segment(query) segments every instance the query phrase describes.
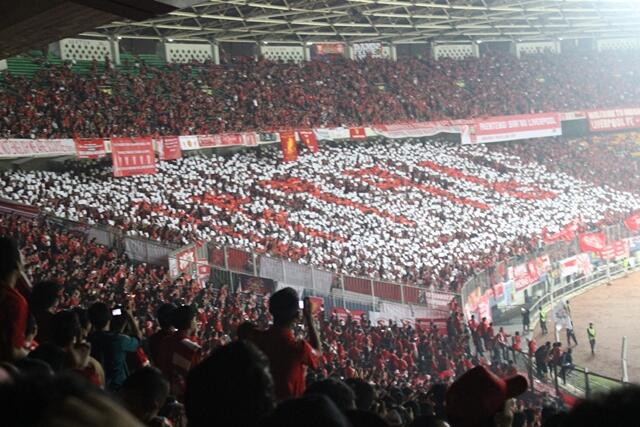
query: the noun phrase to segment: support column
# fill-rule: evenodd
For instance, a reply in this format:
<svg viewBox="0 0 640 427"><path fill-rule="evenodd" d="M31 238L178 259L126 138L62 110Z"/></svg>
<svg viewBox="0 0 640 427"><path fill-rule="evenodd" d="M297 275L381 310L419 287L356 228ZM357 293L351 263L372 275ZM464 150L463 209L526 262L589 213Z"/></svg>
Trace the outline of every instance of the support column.
<svg viewBox="0 0 640 427"><path fill-rule="evenodd" d="M113 64L118 65L120 65L120 61L119 42L117 38L115 37L111 37L109 38L110 48L110 58Z"/></svg>
<svg viewBox="0 0 640 427"><path fill-rule="evenodd" d="M390 56L393 61L397 61L397 49L395 44L391 43L389 47L390 49Z"/></svg>
<svg viewBox="0 0 640 427"><path fill-rule="evenodd" d="M310 61L311 59L311 49L310 45L306 44L303 45L304 56L304 60L306 61Z"/></svg>
<svg viewBox="0 0 640 427"><path fill-rule="evenodd" d="M217 66L218 64L219 66L220 62L219 45L215 42L211 42L210 46L212 59Z"/></svg>

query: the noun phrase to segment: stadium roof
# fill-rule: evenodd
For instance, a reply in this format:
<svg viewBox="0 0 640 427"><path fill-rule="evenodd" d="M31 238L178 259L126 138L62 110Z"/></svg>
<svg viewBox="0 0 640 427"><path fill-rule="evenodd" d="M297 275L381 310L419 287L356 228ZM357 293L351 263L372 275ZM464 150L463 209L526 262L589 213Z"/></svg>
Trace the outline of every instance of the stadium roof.
<svg viewBox="0 0 640 427"><path fill-rule="evenodd" d="M518 1L496 0L299 0L210 0L151 19L139 22L119 20L82 35L89 36L154 39L171 41L290 42L298 43L336 41L349 42L365 42L380 41L402 43L430 41L494 41L545 40L563 38L624 37L640 35L640 0L540 0Z"/></svg>

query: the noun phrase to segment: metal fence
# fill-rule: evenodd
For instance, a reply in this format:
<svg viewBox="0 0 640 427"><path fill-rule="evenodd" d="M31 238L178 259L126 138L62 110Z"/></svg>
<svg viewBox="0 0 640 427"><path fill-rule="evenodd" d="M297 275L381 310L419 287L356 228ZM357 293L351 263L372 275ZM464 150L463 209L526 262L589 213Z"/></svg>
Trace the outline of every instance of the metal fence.
<svg viewBox="0 0 640 427"><path fill-rule="evenodd" d="M508 260L499 262L494 266L488 269L478 272L472 277L467 280L462 287L460 293L463 305L467 300L470 294L477 291L478 287L482 293L497 284L505 282L509 279L508 274L509 268L513 267L536 260L542 256L547 255L553 266L557 268L557 263L562 260L580 253L579 242L578 237L567 242L563 241L540 247L536 250L526 255L513 257ZM606 236L608 241L614 241L633 236L622 222L614 225L608 226L602 229ZM528 294L533 294L540 293L540 289L545 287L545 281L543 280L533 285L528 291Z"/></svg>
<svg viewBox="0 0 640 427"><path fill-rule="evenodd" d="M515 352L508 350L507 354L514 362L518 370L528 374L532 388L539 392L551 392L559 398L565 393L572 396L589 398L593 393L604 393L625 385L625 374L621 364L621 373L620 378L615 378L590 371L588 367L583 367L575 365L559 366L550 365L538 367L535 358L523 352ZM627 275L631 270L626 263L620 261L601 266L593 271L590 275L569 280L562 280L552 284L541 294L537 296L531 305L530 312L535 312L540 307L546 310L553 305L555 301L561 301L581 293L606 281L618 278ZM530 324L533 331L539 320L535 315ZM559 341L558 336L554 341ZM636 270L640 269L637 265Z"/></svg>
<svg viewBox="0 0 640 427"><path fill-rule="evenodd" d="M410 306L427 307L436 310L447 310L452 299L458 296L454 293L377 279L352 276L323 270L303 264L232 248L209 245L206 259L212 267L231 272L269 279L282 284L303 288L313 295L330 295L338 300L342 300L343 307L349 301L372 307L378 306L380 301L396 302Z"/></svg>

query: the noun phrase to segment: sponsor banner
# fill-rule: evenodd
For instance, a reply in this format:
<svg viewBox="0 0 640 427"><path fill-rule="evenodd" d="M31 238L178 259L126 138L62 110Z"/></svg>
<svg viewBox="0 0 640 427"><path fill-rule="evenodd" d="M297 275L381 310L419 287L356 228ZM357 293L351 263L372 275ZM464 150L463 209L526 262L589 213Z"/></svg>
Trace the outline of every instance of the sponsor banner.
<svg viewBox="0 0 640 427"><path fill-rule="evenodd" d="M352 139L366 139L366 135L365 128L363 127L356 127L352 128L349 128L349 137Z"/></svg>
<svg viewBox="0 0 640 427"><path fill-rule="evenodd" d="M640 229L640 213L634 213L634 214L627 218L624 222L625 226L631 231L636 232Z"/></svg>
<svg viewBox="0 0 640 427"><path fill-rule="evenodd" d="M623 108L619 109L597 110L587 111L586 113L589 123L589 127L591 131L610 131L640 128L640 108Z"/></svg>
<svg viewBox="0 0 640 427"><path fill-rule="evenodd" d="M587 119L587 113L583 111L575 111L571 112L564 112L560 113L561 122L562 121L582 120Z"/></svg>
<svg viewBox="0 0 640 427"><path fill-rule="evenodd" d="M218 147L241 146L257 146L258 140L255 133L226 133L228 134L208 135L197 135L199 148L213 148Z"/></svg>
<svg viewBox="0 0 640 427"><path fill-rule="evenodd" d="M370 43L354 43L352 46L352 50L354 59L361 59L365 58L369 56L375 58L382 58L386 56L384 47L382 43L372 42Z"/></svg>
<svg viewBox="0 0 640 427"><path fill-rule="evenodd" d="M104 139L100 138L93 139L75 139L74 141L76 150L76 154L77 158L84 159L94 159L106 156L106 152Z"/></svg>
<svg viewBox="0 0 640 427"><path fill-rule="evenodd" d="M156 174L156 159L153 145L153 141L151 137L137 137L135 138L111 138L111 145L113 164L113 173L115 177L123 177L135 175Z"/></svg>
<svg viewBox="0 0 640 427"><path fill-rule="evenodd" d="M198 149L200 148L199 143L198 136L192 135L188 135L190 136L179 136L180 146L182 151L186 151Z"/></svg>
<svg viewBox="0 0 640 427"><path fill-rule="evenodd" d="M165 161L178 159L182 157L182 153L180 141L178 137L166 136L158 140L160 159Z"/></svg>
<svg viewBox="0 0 640 427"><path fill-rule="evenodd" d="M284 162L296 161L298 156L296 143L295 132L291 131L287 131L285 132L280 132L281 147L282 149Z"/></svg>
<svg viewBox="0 0 640 427"><path fill-rule="evenodd" d="M317 141L316 136L314 132L310 130L302 130L298 132L298 136L299 134L300 139L305 145L312 153L317 153L319 150Z"/></svg>
<svg viewBox="0 0 640 427"><path fill-rule="evenodd" d="M221 145L221 136L219 135L199 135L197 136L199 148L209 148L216 147Z"/></svg>
<svg viewBox="0 0 640 427"><path fill-rule="evenodd" d="M0 139L0 157L25 157L55 155L76 155L76 148L73 139Z"/></svg>
<svg viewBox="0 0 640 427"><path fill-rule="evenodd" d="M252 132L248 132L246 133L242 133L241 135L242 145L245 146L257 146L258 142L256 134Z"/></svg>
<svg viewBox="0 0 640 427"><path fill-rule="evenodd" d="M470 137L471 143L486 143L545 137L558 136L562 134L561 122L559 113L539 113L541 114L517 115L492 117L485 119L476 120Z"/></svg>
<svg viewBox="0 0 640 427"><path fill-rule="evenodd" d="M222 146L234 146L243 145L243 139L241 134L222 134L219 139L221 147Z"/></svg>
<svg viewBox="0 0 640 427"><path fill-rule="evenodd" d="M314 55L322 56L323 55L344 55L345 51L345 43L317 43L312 45L312 51Z"/></svg>
<svg viewBox="0 0 640 427"><path fill-rule="evenodd" d="M260 144L265 143L273 143L278 142L278 134L274 132L264 132L258 134L258 141L256 141Z"/></svg>
<svg viewBox="0 0 640 427"><path fill-rule="evenodd" d="M595 232L593 233L589 233L581 234L579 238L580 251L585 252L599 252L605 248L606 244L606 237L604 232Z"/></svg>
<svg viewBox="0 0 640 427"><path fill-rule="evenodd" d="M589 255L584 253L578 255L567 258L559 262L560 272L560 276L563 278L575 274L590 274L592 271L592 266Z"/></svg>
<svg viewBox="0 0 640 427"><path fill-rule="evenodd" d="M508 273L509 275L509 279L513 281L517 292L521 291L533 285L541 278L537 268L537 261L531 261L513 267L509 267Z"/></svg>
<svg viewBox="0 0 640 427"><path fill-rule="evenodd" d="M615 241L604 247L602 249L599 253L601 258L604 260L610 260L624 258L629 258L629 243L627 239L620 240Z"/></svg>

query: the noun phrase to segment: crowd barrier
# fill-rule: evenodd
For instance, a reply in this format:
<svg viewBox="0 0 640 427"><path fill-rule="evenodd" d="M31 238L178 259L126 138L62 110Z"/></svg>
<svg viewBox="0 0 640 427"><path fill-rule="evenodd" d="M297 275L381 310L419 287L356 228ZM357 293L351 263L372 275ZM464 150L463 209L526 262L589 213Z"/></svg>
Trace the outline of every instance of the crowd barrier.
<svg viewBox="0 0 640 427"><path fill-rule="evenodd" d="M229 272L227 283L235 282L233 275L246 276L269 281L270 284L260 286L273 289L291 285L304 295L323 297L328 305L345 309L388 313L393 319L413 319L417 318L442 319L448 316L450 302L459 296L455 293L424 288L405 284L341 274L320 269L303 264L229 247L220 247L215 245L193 244L174 251L169 255L170 271L174 277L186 273L204 278L209 276L214 271Z"/></svg>
<svg viewBox="0 0 640 427"><path fill-rule="evenodd" d="M534 301L536 297L544 293L552 283L560 278L560 272L561 262L581 254L578 235L569 241L561 241L546 245L524 256L513 257L490 268L479 272L465 282L460 291L465 316L468 318L472 313L478 316L498 319L503 312L514 306L530 306ZM634 237L623 222L602 228L608 242L612 242ZM539 275L524 283L514 283L522 278L516 277L519 267L525 267L532 264L539 269ZM596 267L604 263L592 255L588 257L592 266ZM500 289L506 294L502 303L497 301L496 294ZM477 308L477 299L485 296L483 310Z"/></svg>

